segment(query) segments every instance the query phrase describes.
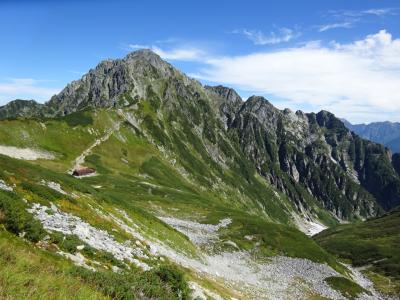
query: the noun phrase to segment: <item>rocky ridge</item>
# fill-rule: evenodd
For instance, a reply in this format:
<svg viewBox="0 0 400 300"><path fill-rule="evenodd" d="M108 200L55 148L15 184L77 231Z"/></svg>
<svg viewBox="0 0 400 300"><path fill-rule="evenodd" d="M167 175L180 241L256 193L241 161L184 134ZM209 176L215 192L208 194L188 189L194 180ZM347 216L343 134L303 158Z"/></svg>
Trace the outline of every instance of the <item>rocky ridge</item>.
<svg viewBox="0 0 400 300"><path fill-rule="evenodd" d="M244 173L245 180L249 180L246 174L252 168L269 183L287 195L301 214L308 219L319 219L325 222L333 216L324 216L323 211L327 211L337 219L344 220L374 216L400 204L400 178L392 166L390 154L383 146L362 139L350 131L331 113L324 111L308 114L299 111L279 110L262 97L253 96L244 102L234 90L222 86L204 87L198 82L189 78L149 50L138 50L121 59L103 61L79 80L73 82L43 105L31 103L19 104L14 111L10 111L10 105L0 108L0 117L61 116L84 110L96 108L118 108L122 109L135 107L140 111L148 108L156 114L151 117L143 115L135 116L148 127L156 143L173 152L178 142L173 133L165 131L163 123L167 120L176 126L193 128L192 132L186 131L186 139L190 135L204 145L206 153L213 161L214 169L208 180L223 176L217 173L233 164ZM248 171L242 167L248 163L252 165Z"/></svg>

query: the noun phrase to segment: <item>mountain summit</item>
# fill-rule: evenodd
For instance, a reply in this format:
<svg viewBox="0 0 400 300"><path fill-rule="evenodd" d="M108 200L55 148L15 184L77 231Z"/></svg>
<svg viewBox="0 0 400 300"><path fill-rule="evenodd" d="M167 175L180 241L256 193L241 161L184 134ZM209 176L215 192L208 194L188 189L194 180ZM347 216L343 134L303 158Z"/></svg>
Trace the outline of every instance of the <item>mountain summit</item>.
<svg viewBox="0 0 400 300"><path fill-rule="evenodd" d="M0 109L0 116L6 117L29 116L46 117L63 116L83 110L98 108L120 108L141 107L146 99L157 116L150 128L161 132L163 138L158 141L169 147L168 143L174 143L173 134L166 132L162 124L168 117L198 129L197 133L191 133L201 139L205 150L195 149L199 151L205 151L219 168L223 168L227 161L238 163L237 156L244 161L250 161L252 166L263 179L286 194L293 202L299 212L309 211L315 213L319 206L333 214L336 218L346 220L359 217L363 218L379 214L382 208L386 210L400 204L400 179L391 165L391 159L384 147L362 139L348 130L340 120L326 110L315 114L306 114L300 111L295 113L289 110L280 111L263 97L253 96L244 102L234 90L222 86L204 87L198 82L188 77L163 60L154 52L145 49L132 52L122 59L102 61L79 80L74 81L43 105L32 102L12 102ZM221 141L227 142L232 150L224 149ZM185 139L189 137L185 132Z"/></svg>
<svg viewBox="0 0 400 300"><path fill-rule="evenodd" d="M400 159L383 146L364 139L352 132L330 112L307 113L276 108L265 97L253 96L245 101L232 89L222 86L205 86L182 73L150 50L139 50L121 59L103 61L78 80L72 82L45 104L16 100L0 108L0 252L8 253L0 258L2 264L23 274L29 273L13 257L8 245L13 245L21 257L36 257L30 269L45 262L52 273L61 274L75 286L76 282L108 298L131 299L263 299L271 294L277 299L317 298L342 299L348 295L369 295L376 300L382 298L363 275L343 264L323 247L335 254L336 234L314 240L309 237L327 228L381 216L400 204ZM359 251L368 258L357 261L369 267L370 259L385 257L393 242L384 241L382 252L374 245ZM396 257L386 263L373 261L375 276L392 276L397 273ZM396 214L360 229L363 233L375 224L399 222ZM342 242L340 256L352 250ZM388 232L388 239L397 238L396 232ZM61 263L69 272L58 272ZM32 243L19 244L20 237ZM353 224L339 226L340 232ZM61 255L70 261L56 261ZM396 287L399 279L390 277ZM29 244L34 251L23 251ZM384 226L376 235L387 231ZM357 255L343 256L352 260Z"/></svg>

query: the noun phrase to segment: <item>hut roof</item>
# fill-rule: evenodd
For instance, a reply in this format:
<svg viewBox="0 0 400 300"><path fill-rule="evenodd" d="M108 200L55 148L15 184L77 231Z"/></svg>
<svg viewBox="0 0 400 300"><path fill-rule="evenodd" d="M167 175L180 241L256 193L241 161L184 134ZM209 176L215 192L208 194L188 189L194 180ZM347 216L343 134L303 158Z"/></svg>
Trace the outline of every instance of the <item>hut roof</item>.
<svg viewBox="0 0 400 300"><path fill-rule="evenodd" d="M86 167L81 167L83 168L75 169L72 174L74 176L82 176L94 173L95 171L95 169Z"/></svg>

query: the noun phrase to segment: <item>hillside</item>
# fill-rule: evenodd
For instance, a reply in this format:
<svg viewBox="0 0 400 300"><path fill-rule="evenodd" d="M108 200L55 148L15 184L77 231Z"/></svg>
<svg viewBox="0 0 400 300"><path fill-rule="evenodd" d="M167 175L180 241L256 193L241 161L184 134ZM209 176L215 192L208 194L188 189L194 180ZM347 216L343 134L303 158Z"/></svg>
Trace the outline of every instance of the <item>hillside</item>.
<svg viewBox="0 0 400 300"><path fill-rule="evenodd" d="M324 111L314 114L278 110L264 98L253 96L244 102L234 90L224 87L203 87L147 49L131 53L122 59L104 61L43 105L25 101L0 107L0 221L6 230L20 236L41 248L68 258L88 271L72 274L106 297L110 295L103 281L113 280L125 292L125 280L150 281L149 290L128 292L132 296L142 293L144 298L153 298L160 290L151 288L152 284L170 291L164 298L189 298L188 285L199 298L267 298L271 294L276 299L322 297L339 299L355 286L358 294L372 294L379 298L373 287L358 279L332 255L307 236L344 221L354 221L380 215L400 203L400 177L393 167L387 151L383 146L363 139L352 133L331 113ZM78 178L71 175L73 171L81 168L91 168L95 173ZM331 284L341 277L344 289ZM141 270L132 280L132 271Z"/></svg>
<svg viewBox="0 0 400 300"><path fill-rule="evenodd" d="M399 266L400 258L400 253L394 250L400 248L400 209L397 209L392 212L380 217L368 220L362 223L341 225L324 231L315 236L314 239L324 248L328 251L342 258L350 260L353 265L360 268L376 281L377 285L385 292L389 292L393 295L399 295L400 291L400 270Z"/></svg>

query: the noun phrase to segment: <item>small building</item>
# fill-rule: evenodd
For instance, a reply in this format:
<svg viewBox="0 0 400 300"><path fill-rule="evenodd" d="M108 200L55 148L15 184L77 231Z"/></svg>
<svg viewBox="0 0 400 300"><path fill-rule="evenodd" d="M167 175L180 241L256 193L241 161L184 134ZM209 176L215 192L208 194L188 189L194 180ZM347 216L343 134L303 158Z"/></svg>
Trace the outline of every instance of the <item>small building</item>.
<svg viewBox="0 0 400 300"><path fill-rule="evenodd" d="M82 176L89 175L95 173L95 169L86 167L82 167L82 168L75 169L72 174L72 175L77 177Z"/></svg>

